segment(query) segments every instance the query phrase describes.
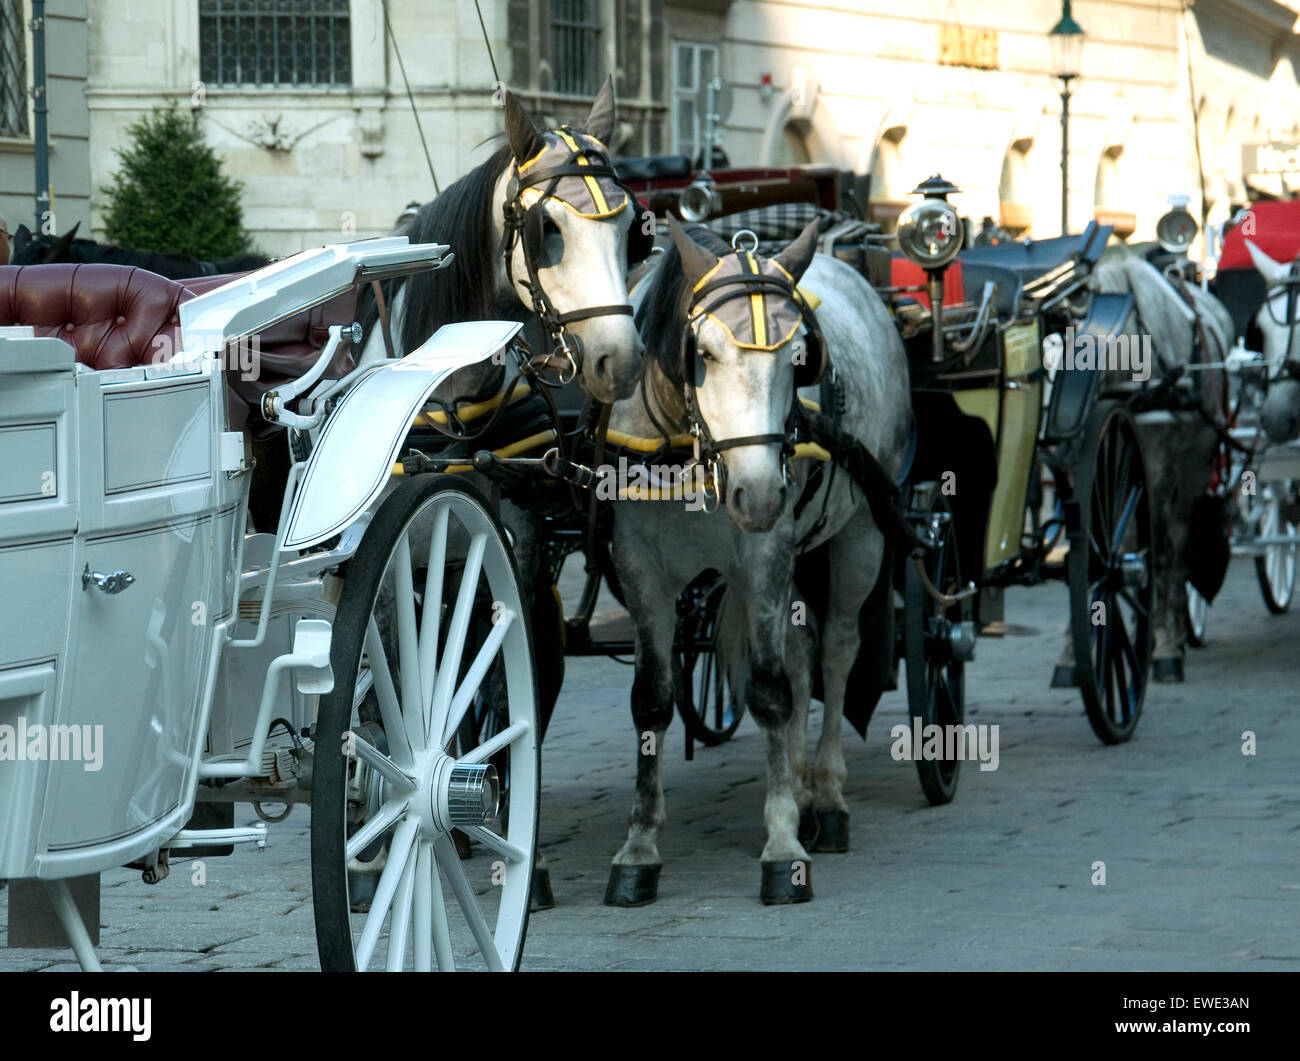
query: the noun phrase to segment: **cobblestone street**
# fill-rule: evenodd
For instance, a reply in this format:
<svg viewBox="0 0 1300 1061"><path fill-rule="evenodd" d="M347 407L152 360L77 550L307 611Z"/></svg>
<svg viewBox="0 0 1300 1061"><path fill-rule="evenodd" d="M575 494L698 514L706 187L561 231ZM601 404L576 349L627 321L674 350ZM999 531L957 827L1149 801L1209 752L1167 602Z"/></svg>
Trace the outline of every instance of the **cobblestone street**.
<svg viewBox="0 0 1300 1061"><path fill-rule="evenodd" d="M1300 969L1300 794L1294 780L1300 729L1296 685L1300 614L1270 617L1260 601L1250 561L1237 560L1209 621L1209 646L1190 655L1187 684L1153 686L1133 742L1109 749L1095 739L1074 693L1046 688L1061 634L1066 595L1059 585L1011 592L1007 602L1011 636L981 640L976 662L967 669L969 720L1000 726L1000 766L987 773L967 764L955 803L935 809L925 803L911 763L891 760L889 728L905 718L905 698L892 692L881 702L865 745L845 727L852 851L813 858L813 903L765 909L758 900L762 792L762 740L749 719L731 742L683 762L680 720L668 731L665 778L668 814L659 902L629 911L602 906L609 859L623 840L635 750L627 703L631 668L606 660L569 660L568 679L545 749L541 839L551 863L557 907L532 917L523 966L530 970L679 969L1118 969ZM207 861L207 883L193 887L186 862L156 888L141 885L138 872L119 870L103 875L101 958L108 967L160 970L316 969L311 901L308 809L300 808L272 830L268 850ZM0 969L71 969L70 952L0 949ZM1257 736L1257 755L1242 755L1243 730ZM1096 861L1105 862L1105 886L1092 885ZM0 892L0 924L7 920L7 892ZM252 821L250 808L240 805L236 822Z"/></svg>

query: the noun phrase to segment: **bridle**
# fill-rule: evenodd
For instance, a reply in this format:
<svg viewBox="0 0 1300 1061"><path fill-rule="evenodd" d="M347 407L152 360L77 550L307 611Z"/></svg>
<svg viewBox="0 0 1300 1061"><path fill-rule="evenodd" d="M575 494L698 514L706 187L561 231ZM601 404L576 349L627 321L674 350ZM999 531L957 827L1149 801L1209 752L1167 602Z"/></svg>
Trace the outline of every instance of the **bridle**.
<svg viewBox="0 0 1300 1061"><path fill-rule="evenodd" d="M633 315L632 307L627 303L588 307L563 313L557 312L539 277L538 262L542 252L543 214L540 203L548 198L566 202L555 194L558 183L565 178L583 178L593 194L603 197L596 182L608 179L625 193L625 203L611 214L633 206L632 234L638 232L635 195L621 179L596 140L596 147L583 147L578 143L577 136L567 125L554 132L571 151L563 162L524 173L517 159L513 162L504 205L505 255L507 274L513 288L513 253L516 242L521 243L528 279L520 282L529 292L533 309L552 342L551 356L563 356L566 366L558 382L565 385L576 378L581 369L584 353L580 337L567 331L567 325L577 321L608 315ZM545 185L531 206L524 203L524 191Z"/></svg>
<svg viewBox="0 0 1300 1061"><path fill-rule="evenodd" d="M1300 380L1300 358L1293 356L1297 330L1300 325L1300 307L1296 304L1300 297L1300 257L1290 263L1287 277L1267 288L1263 307L1275 325L1287 328L1287 337L1282 361L1276 373L1267 381L1271 384L1288 378ZM1279 320L1273 308L1274 299L1279 295L1285 295L1286 301L1285 319Z"/></svg>
<svg viewBox="0 0 1300 1061"><path fill-rule="evenodd" d="M752 234L742 230L733 239L733 246L747 266L740 274L730 273L704 282L693 292L682 331L680 361L687 429L693 440L694 462L705 466L707 473L706 492L711 492L716 505L721 502L725 487L725 453L730 450L750 446L779 445L782 451L782 483L789 482L789 462L795 451L795 435L800 405L797 394L800 384L797 371L791 406L784 431L717 439L699 407L695 381L699 330L704 320L734 300L745 299L755 306L754 298L773 297L793 303L805 326L808 355L819 359L813 375L820 379L821 339L811 310L788 275L774 275L759 272L754 256L737 245L737 239Z"/></svg>

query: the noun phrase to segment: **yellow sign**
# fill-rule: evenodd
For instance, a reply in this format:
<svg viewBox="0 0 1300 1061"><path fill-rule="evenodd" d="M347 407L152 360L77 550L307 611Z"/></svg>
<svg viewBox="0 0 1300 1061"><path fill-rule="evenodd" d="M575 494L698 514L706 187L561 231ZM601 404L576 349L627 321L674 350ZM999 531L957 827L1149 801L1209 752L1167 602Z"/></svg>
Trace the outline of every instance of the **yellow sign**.
<svg viewBox="0 0 1300 1061"><path fill-rule="evenodd" d="M988 69L998 69L997 45L998 37L996 30L969 28L954 24L940 24L939 29L939 63L947 65L957 65Z"/></svg>

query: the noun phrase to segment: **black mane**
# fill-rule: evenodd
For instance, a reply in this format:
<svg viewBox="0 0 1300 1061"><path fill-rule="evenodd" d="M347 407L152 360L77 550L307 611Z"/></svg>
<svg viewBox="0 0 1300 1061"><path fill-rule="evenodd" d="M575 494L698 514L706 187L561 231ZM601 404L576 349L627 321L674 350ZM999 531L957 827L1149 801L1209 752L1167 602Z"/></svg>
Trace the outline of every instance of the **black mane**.
<svg viewBox="0 0 1300 1061"><path fill-rule="evenodd" d="M399 355L416 349L441 325L480 319L525 319L525 309L517 304L502 306L495 290L495 264L502 249L493 242L492 192L496 181L513 159L509 146L502 146L490 158L443 190L435 199L424 205L403 232L412 243L432 242L449 244L456 258L446 269L417 274L384 284L385 301L390 308L401 285L407 284L401 333L392 336ZM375 326L379 315L369 284L361 293L358 317L367 333Z"/></svg>
<svg viewBox="0 0 1300 1061"><path fill-rule="evenodd" d="M646 348L646 367L653 359L672 382L681 382L680 346L682 330L686 322L687 301L686 280L680 253L674 241L669 241L650 280L644 297L636 313L635 322ZM684 228L696 243L718 256L731 252L731 245L703 225L689 225Z"/></svg>
<svg viewBox="0 0 1300 1061"><path fill-rule="evenodd" d="M255 255L244 255L207 263L189 255L141 251L110 244L102 244L90 239L76 238L60 247L57 237L42 234L31 236L15 253L10 264L21 265L64 263L85 264L109 264L139 267L174 280L191 279L199 276L249 271L268 265L268 259Z"/></svg>

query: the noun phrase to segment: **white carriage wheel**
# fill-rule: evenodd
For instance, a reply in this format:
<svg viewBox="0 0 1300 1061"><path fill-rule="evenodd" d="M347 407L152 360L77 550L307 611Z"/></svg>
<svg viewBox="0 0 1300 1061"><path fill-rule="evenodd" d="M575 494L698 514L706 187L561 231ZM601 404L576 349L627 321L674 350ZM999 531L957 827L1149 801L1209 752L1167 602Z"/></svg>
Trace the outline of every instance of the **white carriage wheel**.
<svg viewBox="0 0 1300 1061"><path fill-rule="evenodd" d="M1263 598L1270 612L1280 614L1288 610L1293 596L1296 574L1296 545L1268 545L1263 547L1263 555L1256 557L1256 572ZM1279 488L1289 499L1291 483L1264 484L1259 506L1260 515L1259 532L1260 537L1286 534L1294 537L1297 532L1296 525L1286 520L1283 514L1283 498L1279 494Z"/></svg>
<svg viewBox="0 0 1300 1061"><path fill-rule="evenodd" d="M539 757L535 668L527 613L504 529L479 492L456 476L422 475L403 483L378 510L348 568L333 635L334 691L320 701L313 775L312 858L317 941L323 970L470 968L511 971L519 967L527 926L537 827ZM450 834L454 827L468 834L478 850L464 865ZM368 866L372 870L373 892L360 903L352 884ZM493 712L493 726L480 717L468 730L483 736L465 743L467 713Z"/></svg>

